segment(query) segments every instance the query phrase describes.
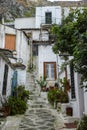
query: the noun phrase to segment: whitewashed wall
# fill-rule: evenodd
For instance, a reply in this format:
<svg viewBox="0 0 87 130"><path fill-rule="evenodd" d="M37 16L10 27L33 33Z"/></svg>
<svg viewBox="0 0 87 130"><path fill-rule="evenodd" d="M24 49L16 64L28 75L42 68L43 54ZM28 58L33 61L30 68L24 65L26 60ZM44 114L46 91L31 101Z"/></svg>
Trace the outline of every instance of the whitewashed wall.
<svg viewBox="0 0 87 130"><path fill-rule="evenodd" d="M61 14L61 7L59 6L45 6L47 7L43 6L45 7L36 7L36 28L40 28L41 23L42 24L45 24L45 12L52 12L52 24L57 23L55 24L60 24L61 22L61 17L62 19Z"/></svg>
<svg viewBox="0 0 87 130"><path fill-rule="evenodd" d="M81 118L79 117L83 116L84 106L84 102L83 93L83 89L81 89L80 82L79 74L75 72L74 74L75 80L75 90L76 98L74 99L70 99L70 103L72 104L73 110L73 116L77 117Z"/></svg>
<svg viewBox="0 0 87 130"><path fill-rule="evenodd" d="M8 65L5 60L4 61L2 57L0 57L0 74L1 72L0 81L0 95L2 95L3 84L4 74L4 68L6 63L8 66L9 67L8 72L7 86L6 92L6 96L9 96L11 93L11 86L13 73L13 69ZM3 25L0 25L0 48L3 48L4 50L5 42L5 33L11 34L15 34L15 30L7 27Z"/></svg>
<svg viewBox="0 0 87 130"><path fill-rule="evenodd" d="M21 58L23 60L23 64L26 66L27 66L29 57L29 49L28 40L23 32L16 29L13 29L5 26L5 31L4 29L5 33L9 34L13 34L16 35L16 48L17 56L16 54L17 59ZM25 84L26 80L26 71L27 67L26 69L21 71L22 70L17 69L18 73L18 85L22 84L23 82L23 86Z"/></svg>
<svg viewBox="0 0 87 130"><path fill-rule="evenodd" d="M33 30L32 33L32 39L38 41L38 40L41 41L39 40L48 41L49 40L49 36L48 31L44 30L36 29L38 30Z"/></svg>
<svg viewBox="0 0 87 130"><path fill-rule="evenodd" d="M87 90L87 89L84 89L84 115L85 113L87 116L87 92L85 90Z"/></svg>
<svg viewBox="0 0 87 130"><path fill-rule="evenodd" d="M80 78L81 80L81 75L76 72L74 72L74 78L75 88L75 92L76 98L74 99L71 98L71 89L69 93L68 91L71 106L73 109L73 116L76 117L81 118L79 117L83 116L84 106L84 99L83 95L84 97L83 93L83 89L81 89L80 80L81 82ZM69 80L71 84L70 77L70 69L68 64L67 69L67 77ZM71 57L70 58L71 60Z"/></svg>
<svg viewBox="0 0 87 130"><path fill-rule="evenodd" d="M3 84L4 74L4 69L6 63L8 66L8 74L7 83L6 96L9 96L11 93L11 89L12 81L13 71L9 65L0 57L0 75L1 73L0 80L0 95L2 95Z"/></svg>
<svg viewBox="0 0 87 130"><path fill-rule="evenodd" d="M35 28L35 18L34 17L30 17L28 18L16 18L15 21L15 28L20 29L34 28Z"/></svg>
<svg viewBox="0 0 87 130"><path fill-rule="evenodd" d="M12 95L11 94L11 92L12 88L11 90L12 86L12 80L13 74L13 70L9 65L8 74L7 85L6 94L7 92L6 96Z"/></svg>
<svg viewBox="0 0 87 130"><path fill-rule="evenodd" d="M2 26L0 23L0 48L4 48L5 36L5 32L4 29L5 31L5 26Z"/></svg>
<svg viewBox="0 0 87 130"><path fill-rule="evenodd" d="M29 58L29 49L28 40L23 32L16 29L11 28L3 25L0 25L0 33L1 31L0 40L0 48L3 48L4 50L5 44L5 34L11 34L16 35L16 46L17 56L16 54L17 59L22 58L23 62L23 63L26 67L26 68L25 70L17 69L18 73L18 85L23 85L21 84L25 85L26 80L26 76L27 66ZM8 77L7 86L7 94L8 96L11 92L11 82L14 70L13 70L9 67ZM5 62L6 61L2 60L0 62L1 63L0 66L0 70L3 76L4 73L4 68ZM3 77L2 75L0 78L0 84L1 88L0 86L1 91L0 91L2 94L3 81ZM10 59L12 63L14 61Z"/></svg>
<svg viewBox="0 0 87 130"><path fill-rule="evenodd" d="M80 82L80 78L81 76L77 73L75 71L74 75L75 83L75 90L76 98L74 99L71 98L71 89L68 93L69 97L69 101L70 105L73 109L73 117L78 117L79 118L83 115L84 107L84 96L83 98L84 94L83 96L84 92L83 94L83 89L81 89ZM58 59L59 63L58 61L59 69L59 79L66 77L65 76L65 74L63 70L62 72L60 68L62 64L63 62L64 64L64 60L62 59L63 58L58 56ZM67 69L67 79L70 81L68 82L72 82L70 80L70 68L68 64ZM69 61L70 60L74 57L69 57Z"/></svg>
<svg viewBox="0 0 87 130"><path fill-rule="evenodd" d="M48 45L48 46L43 45L45 46L40 45L42 46L39 46L38 53L38 73L39 77L42 76L43 78L43 74L44 70L43 71L44 68L43 63L46 62L57 62L57 60L56 56L52 51L52 46ZM54 83L54 81L48 81L50 82L48 83L53 85Z"/></svg>
<svg viewBox="0 0 87 130"><path fill-rule="evenodd" d="M23 62L23 63L26 67L26 69L24 70L22 70L18 69L18 84L21 85L23 84L24 85L26 81L26 75L27 68L29 57L29 49L28 40L24 34L23 32L17 30L17 34L16 41L17 45L16 43L17 56L18 60L20 58L22 58Z"/></svg>

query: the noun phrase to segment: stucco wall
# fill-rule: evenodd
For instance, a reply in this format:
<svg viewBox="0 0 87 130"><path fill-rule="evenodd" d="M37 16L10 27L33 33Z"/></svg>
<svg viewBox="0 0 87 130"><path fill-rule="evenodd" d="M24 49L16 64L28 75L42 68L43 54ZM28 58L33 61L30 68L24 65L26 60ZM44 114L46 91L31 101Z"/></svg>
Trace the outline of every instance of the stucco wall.
<svg viewBox="0 0 87 130"><path fill-rule="evenodd" d="M38 40L36 41L41 40L45 41L49 40L49 38L48 31L42 30L41 30L37 29L39 30L34 30L32 33L32 39L34 40Z"/></svg>
<svg viewBox="0 0 87 130"><path fill-rule="evenodd" d="M45 46L39 46L39 50L38 48L39 52L38 59L38 73L39 77L42 76L43 76L43 70L44 72L43 67L44 69L43 63L46 62L57 62L57 60L56 56L52 51L52 46L48 45L48 46L43 45ZM48 82L50 83L48 84L52 84L53 86L54 82L53 80Z"/></svg>
<svg viewBox="0 0 87 130"><path fill-rule="evenodd" d="M16 35L16 48L17 56L16 54L17 61L18 63L19 58L22 58L23 62L22 63L26 66L27 66L29 57L29 49L28 40L23 32L9 27L2 25L0 25L0 29L1 33L0 38L1 43L0 41L0 47L3 48L5 47L5 34L12 34ZM25 84L26 80L26 73L27 67L25 70L17 69L18 73L18 83L19 85L23 83L23 85ZM11 91L11 80L13 71L9 68L9 73L8 75L9 79L8 77L7 90L7 95L9 95ZM4 72L4 60L2 60L1 63L2 63L0 67L2 75ZM3 77L3 75L0 79L0 81L1 89L2 89ZM12 63L13 63L13 60L10 59ZM14 62L16 62L15 60ZM2 92L2 90L0 91Z"/></svg>
<svg viewBox="0 0 87 130"><path fill-rule="evenodd" d="M81 79L80 81L80 75L76 72L74 72L74 78L75 88L75 92L76 98L74 99L71 98L71 88L69 92L68 91L71 106L73 109L73 116L76 117L80 118L83 114L84 108L84 100L83 93L83 89L81 89L80 83ZM67 77L69 80L71 84L70 77L70 69L68 65L67 70Z"/></svg>
<svg viewBox="0 0 87 130"><path fill-rule="evenodd" d="M21 83L21 86L23 82L23 86L25 84L26 80L26 74L27 68L29 57L29 49L28 40L24 34L22 33L24 32L18 31L17 32L17 36L16 41L17 45L16 43L17 57L18 59L21 58L23 63L26 67L26 69L24 70L19 69L18 72L18 85L20 85Z"/></svg>
<svg viewBox="0 0 87 130"><path fill-rule="evenodd" d="M15 21L15 28L20 29L34 28L35 28L35 18L34 17L30 17L28 18L16 18ZM21 24L21 22L22 22L22 23Z"/></svg>
<svg viewBox="0 0 87 130"><path fill-rule="evenodd" d="M87 116L87 92L85 90L87 90L87 89L84 89L84 99L85 99L84 102L84 114L86 114Z"/></svg>
<svg viewBox="0 0 87 130"><path fill-rule="evenodd" d="M55 24L60 24L61 22L61 17L62 19L61 14L61 7L59 6L45 6L47 7L43 6L45 7L36 7L36 28L40 28L41 23L42 24L45 24L45 12L52 12L52 24L57 23Z"/></svg>
<svg viewBox="0 0 87 130"><path fill-rule="evenodd" d="M11 68L8 64L8 74L7 83L6 96L9 96L11 93L11 86L13 73L13 69L11 69ZM0 95L2 95L3 84L4 74L4 70L5 64L7 64L0 56L1 61L0 59L0 75L1 73L0 80Z"/></svg>

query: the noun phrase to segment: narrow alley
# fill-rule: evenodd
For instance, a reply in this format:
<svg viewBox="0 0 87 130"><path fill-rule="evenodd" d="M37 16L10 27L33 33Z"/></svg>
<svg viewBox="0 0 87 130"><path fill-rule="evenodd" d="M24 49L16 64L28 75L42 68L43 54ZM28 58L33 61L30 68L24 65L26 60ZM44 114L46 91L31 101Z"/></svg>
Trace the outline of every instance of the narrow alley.
<svg viewBox="0 0 87 130"><path fill-rule="evenodd" d="M14 116L10 117L12 116L7 117L7 119L3 127L2 126L2 130L70 130L68 129L66 129L64 123L63 117L62 117L61 113L58 113L57 110L52 107L49 103L47 99L47 93L45 92L38 93L40 92L35 88L32 92L30 96L30 100L28 102L28 108L25 114L26 115L20 115ZM75 130L77 129L69 129L71 130Z"/></svg>

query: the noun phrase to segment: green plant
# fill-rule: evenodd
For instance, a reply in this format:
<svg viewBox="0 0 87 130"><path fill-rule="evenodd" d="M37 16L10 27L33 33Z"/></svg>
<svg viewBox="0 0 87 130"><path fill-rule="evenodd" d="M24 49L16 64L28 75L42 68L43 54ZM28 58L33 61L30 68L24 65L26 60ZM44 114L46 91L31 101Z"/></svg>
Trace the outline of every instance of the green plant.
<svg viewBox="0 0 87 130"><path fill-rule="evenodd" d="M87 9L85 8L79 9L78 8L70 10L70 12L68 16L63 18L60 25L53 25L51 31L52 34L55 35L56 39L55 37L55 43L53 47L53 49L54 53L59 54L60 52L63 56L63 54L67 54L73 56L73 64L75 71L76 71L81 74L81 83L86 82L87 80ZM87 88L87 84L85 87L84 85L82 86Z"/></svg>
<svg viewBox="0 0 87 130"><path fill-rule="evenodd" d="M36 80L37 82L40 86L41 87L46 87L47 83L45 76L44 79L41 75L40 80Z"/></svg>
<svg viewBox="0 0 87 130"><path fill-rule="evenodd" d="M24 89L26 88L22 85L18 86L18 87L14 89L14 96L18 97L22 100L27 101L29 98L29 91Z"/></svg>
<svg viewBox="0 0 87 130"><path fill-rule="evenodd" d="M48 96L48 100L53 106L54 103L57 99L57 92L59 92L55 89L51 89L53 90L49 90L48 93L47 98Z"/></svg>
<svg viewBox="0 0 87 130"><path fill-rule="evenodd" d="M25 110L26 112L27 106L27 105L25 101L21 99L19 98L21 97L16 98L18 97L9 97L8 102L8 103L10 107L10 113L11 115L20 114L24 114Z"/></svg>
<svg viewBox="0 0 87 130"><path fill-rule="evenodd" d="M71 87L69 81L65 76L63 79L60 79L60 82L64 90L65 91L69 91Z"/></svg>
<svg viewBox="0 0 87 130"><path fill-rule="evenodd" d="M8 98L7 103L10 109L10 114L13 115L18 114L22 114L26 111L27 107L27 101L29 98L29 91L24 89L26 88L22 85L18 86L18 87L14 89L13 94L13 95Z"/></svg>
<svg viewBox="0 0 87 130"><path fill-rule="evenodd" d="M77 128L77 130L87 130L87 116L83 116Z"/></svg>
<svg viewBox="0 0 87 130"><path fill-rule="evenodd" d="M49 90L48 95L48 101L52 104L54 104L55 101L63 103L67 103L69 100L67 92L64 91L60 89L61 90L57 89L52 89L54 90Z"/></svg>
<svg viewBox="0 0 87 130"><path fill-rule="evenodd" d="M33 73L35 71L36 67L34 64L29 63L28 66L27 70L29 73Z"/></svg>

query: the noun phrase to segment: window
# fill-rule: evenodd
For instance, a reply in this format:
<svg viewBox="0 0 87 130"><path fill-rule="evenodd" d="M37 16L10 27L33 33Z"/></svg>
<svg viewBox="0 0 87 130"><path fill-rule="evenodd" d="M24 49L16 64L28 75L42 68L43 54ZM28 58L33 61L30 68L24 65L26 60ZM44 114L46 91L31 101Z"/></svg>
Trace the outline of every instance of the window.
<svg viewBox="0 0 87 130"><path fill-rule="evenodd" d="M74 75L74 70L72 62L70 66L70 70L71 82L71 98L74 99L76 98L75 92L75 88Z"/></svg>
<svg viewBox="0 0 87 130"><path fill-rule="evenodd" d="M52 13L50 12L46 12L45 15L45 23L48 24L52 24Z"/></svg>
<svg viewBox="0 0 87 130"><path fill-rule="evenodd" d="M5 36L5 49L14 50L16 50L16 36L15 35L7 34Z"/></svg>
<svg viewBox="0 0 87 130"><path fill-rule="evenodd" d="M48 78L46 79L49 80L55 80L56 78L56 62L44 62L44 77Z"/></svg>

